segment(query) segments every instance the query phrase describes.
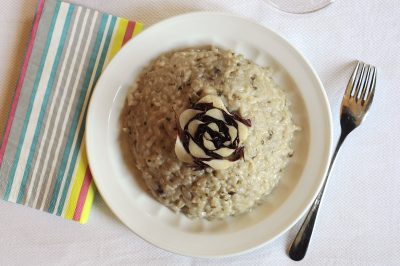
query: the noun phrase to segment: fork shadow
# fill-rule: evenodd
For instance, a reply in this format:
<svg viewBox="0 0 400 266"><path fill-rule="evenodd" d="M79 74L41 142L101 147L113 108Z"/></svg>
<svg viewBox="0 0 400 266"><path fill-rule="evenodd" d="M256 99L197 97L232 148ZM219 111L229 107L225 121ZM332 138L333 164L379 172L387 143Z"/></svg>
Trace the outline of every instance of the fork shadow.
<svg viewBox="0 0 400 266"><path fill-rule="evenodd" d="M348 61L338 65L334 65L331 69L327 68L326 72L331 73L325 77L325 83L324 81L325 88L329 94L333 95L335 99L337 98L341 99L343 97L344 89L353 71L356 64L356 60L351 60L353 61Z"/></svg>

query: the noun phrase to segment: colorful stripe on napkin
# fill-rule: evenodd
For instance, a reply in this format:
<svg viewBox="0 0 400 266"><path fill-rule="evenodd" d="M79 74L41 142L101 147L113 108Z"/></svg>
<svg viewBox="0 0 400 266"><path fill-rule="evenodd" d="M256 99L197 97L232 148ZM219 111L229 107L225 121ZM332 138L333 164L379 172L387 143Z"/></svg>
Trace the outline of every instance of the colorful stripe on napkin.
<svg viewBox="0 0 400 266"><path fill-rule="evenodd" d="M5 200L25 205L83 223L87 221L94 197L94 186L87 159L84 138L84 130L87 107L94 86L102 71L111 59L126 42L141 31L142 24L65 2L54 0L40 0L34 21L24 63L21 71L0 150L0 196Z"/></svg>

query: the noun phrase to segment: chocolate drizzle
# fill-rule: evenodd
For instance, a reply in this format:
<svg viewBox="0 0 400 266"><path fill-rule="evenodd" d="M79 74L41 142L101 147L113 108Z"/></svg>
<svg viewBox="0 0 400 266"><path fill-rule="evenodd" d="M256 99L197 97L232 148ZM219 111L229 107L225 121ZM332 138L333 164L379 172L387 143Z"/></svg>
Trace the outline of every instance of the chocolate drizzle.
<svg viewBox="0 0 400 266"><path fill-rule="evenodd" d="M178 135L183 147L189 155L191 153L190 148L190 142L191 140L203 151L207 158L199 158L192 155L193 159L193 163L196 168L205 168L210 166L206 163L215 160L225 160L233 162L244 157L244 147L240 147L240 135L239 122L248 127L251 127L251 120L242 118L238 113L229 114L224 108L216 107L213 103L205 102L200 102L192 105L192 109L200 111L188 120L183 129L176 114L177 127L178 129ZM214 108L222 114L223 120L206 113ZM189 125L194 121L199 121L195 132L189 132ZM217 152L221 149L228 149L233 151L227 156L223 156ZM205 146L205 141L211 142L215 149L210 149ZM216 131L215 124L219 128ZM236 133L232 136L231 131ZM211 128L210 124L214 124Z"/></svg>
<svg viewBox="0 0 400 266"><path fill-rule="evenodd" d="M249 119L245 119L240 116L237 112L232 112L232 114L235 120L239 121L240 122L249 127L253 126L252 125L251 120Z"/></svg>

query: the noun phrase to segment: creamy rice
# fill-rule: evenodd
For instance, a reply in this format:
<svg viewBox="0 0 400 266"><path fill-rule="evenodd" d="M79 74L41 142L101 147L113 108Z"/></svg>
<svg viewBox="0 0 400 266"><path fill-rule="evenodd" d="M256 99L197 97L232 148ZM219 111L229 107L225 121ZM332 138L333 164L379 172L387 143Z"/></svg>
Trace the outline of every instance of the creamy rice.
<svg viewBox="0 0 400 266"><path fill-rule="evenodd" d="M213 47L188 49L164 54L153 61L141 74L134 89L128 99L128 105L123 127L124 132L128 133L130 149L136 164L153 196L164 205L176 211L181 211L191 218L203 217L209 219L221 218L231 215L236 215L250 210L266 197L277 184L281 174L293 153L291 142L297 128L293 123L288 101L284 91L272 79L272 69L259 66L239 55ZM214 170L210 168L199 170L185 164L178 160L174 152L174 148L177 132L175 117L205 95L219 95L228 110L237 112L242 116L251 120L252 125L249 129L248 137L244 143L244 160L236 161L230 168L223 170Z"/></svg>

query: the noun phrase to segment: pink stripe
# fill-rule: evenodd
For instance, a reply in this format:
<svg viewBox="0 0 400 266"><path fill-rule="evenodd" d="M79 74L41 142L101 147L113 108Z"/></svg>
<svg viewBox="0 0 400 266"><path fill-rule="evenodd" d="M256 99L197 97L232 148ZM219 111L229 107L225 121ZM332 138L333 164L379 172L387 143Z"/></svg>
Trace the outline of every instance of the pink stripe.
<svg viewBox="0 0 400 266"><path fill-rule="evenodd" d="M136 23L137 22L132 21L129 21L127 26L123 41L122 46L129 40L133 37L132 36Z"/></svg>
<svg viewBox="0 0 400 266"><path fill-rule="evenodd" d="M72 220L79 221L81 216L86 198L92 179L92 176L88 166L87 168L84 179L81 189L79 197L77 203L75 211L73 218L74 219Z"/></svg>
<svg viewBox="0 0 400 266"><path fill-rule="evenodd" d="M38 6L33 25L29 43L19 80L18 81L17 86L12 104L5 132L2 144L0 150L0 167L2 164L3 158L6 148L11 128L14 118L21 91L22 86L26 73L28 66L29 60L32 53L34 43L37 30L44 6L45 0L40 0Z"/></svg>

